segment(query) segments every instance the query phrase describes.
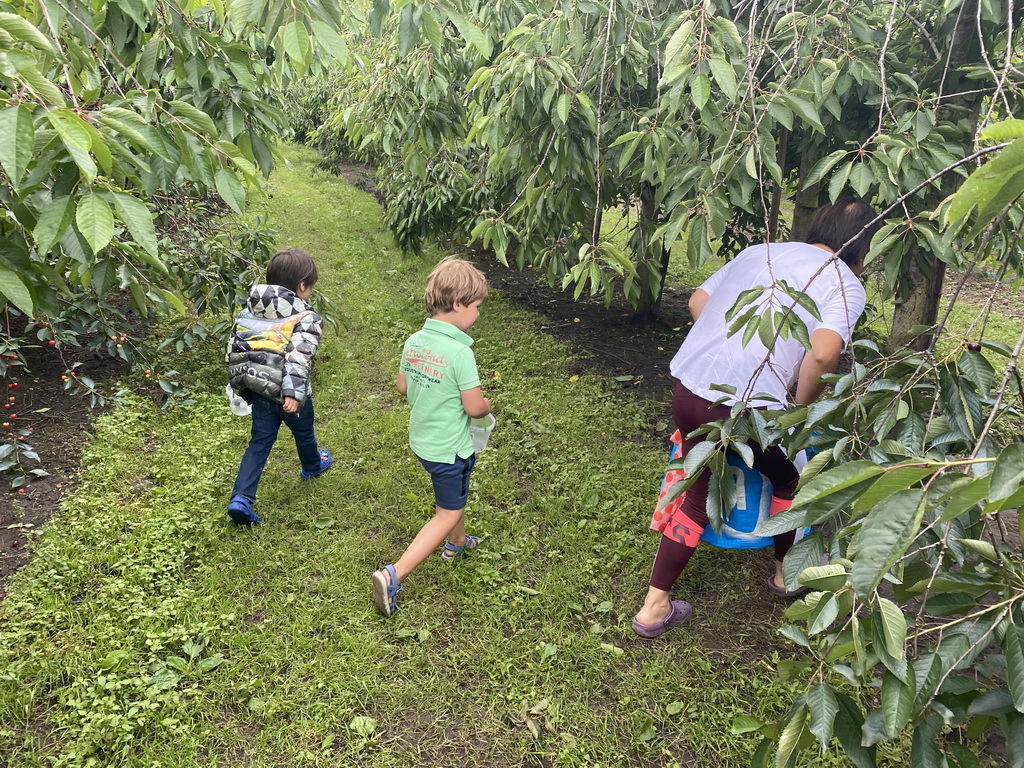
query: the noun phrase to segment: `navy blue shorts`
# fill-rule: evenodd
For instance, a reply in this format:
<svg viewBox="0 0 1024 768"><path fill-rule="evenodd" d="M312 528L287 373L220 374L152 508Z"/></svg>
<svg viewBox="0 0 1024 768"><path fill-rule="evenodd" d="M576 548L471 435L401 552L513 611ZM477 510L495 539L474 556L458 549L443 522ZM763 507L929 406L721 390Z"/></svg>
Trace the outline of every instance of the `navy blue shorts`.
<svg viewBox="0 0 1024 768"><path fill-rule="evenodd" d="M430 473L433 484L436 506L446 510L460 510L465 508L468 496L470 475L475 464L477 455L473 454L465 460L457 456L453 464L435 462L419 459L424 468Z"/></svg>

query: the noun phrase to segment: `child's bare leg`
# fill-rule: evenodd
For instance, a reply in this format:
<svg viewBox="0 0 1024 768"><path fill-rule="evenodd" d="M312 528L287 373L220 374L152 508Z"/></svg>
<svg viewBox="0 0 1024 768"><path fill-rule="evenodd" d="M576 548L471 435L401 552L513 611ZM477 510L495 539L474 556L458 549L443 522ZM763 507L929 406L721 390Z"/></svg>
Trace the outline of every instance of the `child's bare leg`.
<svg viewBox="0 0 1024 768"><path fill-rule="evenodd" d="M464 514L446 536L448 540L452 545L459 546L464 546L466 542L466 534L464 520Z"/></svg>
<svg viewBox="0 0 1024 768"><path fill-rule="evenodd" d="M449 535L461 531L461 537L465 538L463 519L464 509L454 510L446 510L440 507L435 507L435 516L422 527L412 542L394 565L399 583L434 552Z"/></svg>

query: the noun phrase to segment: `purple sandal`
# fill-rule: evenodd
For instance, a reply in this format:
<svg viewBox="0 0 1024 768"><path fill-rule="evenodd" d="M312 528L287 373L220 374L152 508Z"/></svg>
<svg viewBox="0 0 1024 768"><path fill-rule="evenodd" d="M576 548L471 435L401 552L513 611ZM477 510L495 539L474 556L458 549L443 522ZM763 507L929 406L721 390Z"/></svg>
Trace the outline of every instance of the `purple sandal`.
<svg viewBox="0 0 1024 768"><path fill-rule="evenodd" d="M768 588L777 596L788 599L793 599L801 596L809 591L809 588L802 586L795 590L790 591L783 587L776 585L774 581L774 576L770 576L767 581Z"/></svg>
<svg viewBox="0 0 1024 768"><path fill-rule="evenodd" d="M654 638L662 634L670 628L680 626L690 619L692 615L692 607L688 602L680 600L671 600L668 614L662 621L654 624L642 624L634 617L632 621L632 628L637 635L647 638Z"/></svg>

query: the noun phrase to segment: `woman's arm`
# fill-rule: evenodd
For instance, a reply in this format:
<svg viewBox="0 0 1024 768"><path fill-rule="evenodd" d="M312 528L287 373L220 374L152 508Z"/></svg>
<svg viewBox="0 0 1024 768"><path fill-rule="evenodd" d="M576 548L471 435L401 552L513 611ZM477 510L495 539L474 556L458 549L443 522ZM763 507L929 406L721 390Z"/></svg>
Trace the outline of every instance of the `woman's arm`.
<svg viewBox="0 0 1024 768"><path fill-rule="evenodd" d="M691 296L688 303L688 307L695 322L699 317L711 295L704 290L698 287Z"/></svg>
<svg viewBox="0 0 1024 768"><path fill-rule="evenodd" d="M843 339L838 333L830 329L818 329L811 336L811 349L806 352L800 367L795 400L798 405L808 405L814 402L825 388L825 384L821 380L821 376L835 372L843 346Z"/></svg>

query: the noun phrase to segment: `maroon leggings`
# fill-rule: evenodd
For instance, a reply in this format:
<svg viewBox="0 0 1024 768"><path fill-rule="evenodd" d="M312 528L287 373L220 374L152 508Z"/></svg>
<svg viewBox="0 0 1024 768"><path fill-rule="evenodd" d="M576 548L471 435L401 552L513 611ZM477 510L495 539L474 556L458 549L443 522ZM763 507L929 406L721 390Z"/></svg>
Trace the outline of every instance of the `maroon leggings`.
<svg viewBox="0 0 1024 768"><path fill-rule="evenodd" d="M726 405L715 405L691 392L677 380L672 402L673 418L683 437L678 456L684 456L696 445L703 440L703 436L687 439L686 435L703 424L730 417L730 407ZM751 442L755 468L770 480L773 490L773 497L784 500L793 500L799 480L798 470L779 447L773 446L764 451L756 442ZM695 547L678 542L663 535L652 570L649 586L666 591L670 590L693 554ZM694 483L687 489L681 510L702 531L709 523L706 507L711 470L704 468ZM795 532L791 531L774 537L775 558L781 562L794 542Z"/></svg>

